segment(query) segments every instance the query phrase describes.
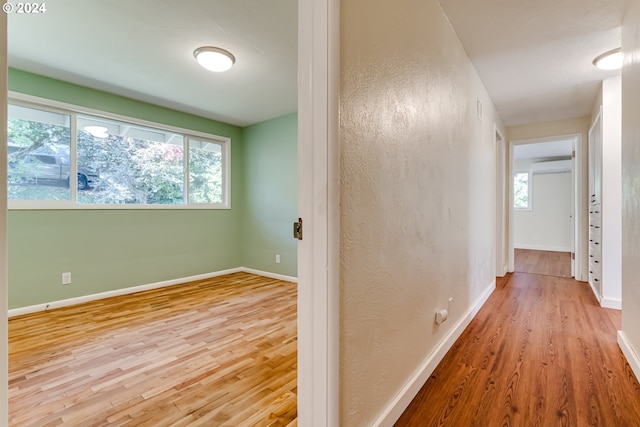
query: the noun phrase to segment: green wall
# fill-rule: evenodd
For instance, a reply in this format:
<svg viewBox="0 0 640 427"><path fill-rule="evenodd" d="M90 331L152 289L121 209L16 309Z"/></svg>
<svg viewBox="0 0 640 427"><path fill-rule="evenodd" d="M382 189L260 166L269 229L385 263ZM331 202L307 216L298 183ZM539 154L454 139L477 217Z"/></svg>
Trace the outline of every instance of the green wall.
<svg viewBox="0 0 640 427"><path fill-rule="evenodd" d="M244 146L243 170L244 174L243 201L243 259L245 267L291 276L297 276L297 241L292 238L292 224L297 217L297 115L295 113L244 128L243 142ZM281 264L276 264L275 259L277 253L281 256Z"/></svg>
<svg viewBox="0 0 640 427"><path fill-rule="evenodd" d="M241 194L243 186L243 145L241 128L80 86L43 77L10 68L9 73L9 90L151 121L223 136L231 138L232 175L231 210L13 210L9 212L9 308L14 308L217 271L243 266L240 224L243 198ZM61 272L71 271L72 285L61 285Z"/></svg>

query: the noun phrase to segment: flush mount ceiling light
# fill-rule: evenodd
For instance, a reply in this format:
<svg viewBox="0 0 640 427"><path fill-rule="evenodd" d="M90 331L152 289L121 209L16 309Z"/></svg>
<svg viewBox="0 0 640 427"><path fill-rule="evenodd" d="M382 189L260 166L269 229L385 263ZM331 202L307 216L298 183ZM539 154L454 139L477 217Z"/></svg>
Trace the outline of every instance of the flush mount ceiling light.
<svg viewBox="0 0 640 427"><path fill-rule="evenodd" d="M108 136L107 129L108 131L107 127L101 126L84 126L83 129L85 131L92 135L92 136L100 138L104 138Z"/></svg>
<svg viewBox="0 0 640 427"><path fill-rule="evenodd" d="M228 71L235 62L235 57L229 52L223 49L215 47L205 46L207 47L200 47L194 51L194 56L201 66L211 71L218 72Z"/></svg>
<svg viewBox="0 0 640 427"><path fill-rule="evenodd" d="M621 48L616 48L600 55L593 60L593 64L598 68L604 70L618 70L622 68L623 63L623 59L622 55Z"/></svg>

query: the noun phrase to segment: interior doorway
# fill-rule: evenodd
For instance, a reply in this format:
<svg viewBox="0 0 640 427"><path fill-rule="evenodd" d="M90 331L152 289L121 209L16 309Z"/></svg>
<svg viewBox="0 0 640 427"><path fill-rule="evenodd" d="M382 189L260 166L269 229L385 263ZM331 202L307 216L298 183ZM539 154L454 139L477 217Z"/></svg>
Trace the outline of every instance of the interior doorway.
<svg viewBox="0 0 640 427"><path fill-rule="evenodd" d="M306 142L300 150L299 165L300 183L299 214L305 217L305 240L300 244L299 271L300 290L298 307L302 314L299 326L299 353L298 412L300 425L319 426L338 425L338 372L337 341L338 337L337 276L338 269L337 234L338 179L337 168L337 92L339 77L338 61L339 55L338 35L339 21L339 3L335 0L299 0L299 81L301 89L299 96L299 137ZM7 385L7 310L5 297L0 323L0 381ZM0 415L0 425L6 424L7 404L7 386L0 388ZM5 251L0 249L0 262L5 267L0 278L0 293L6 295L7 289L6 265L7 259ZM7 216L6 203L0 204L0 222L6 230ZM6 119L6 68L3 90L4 108L0 109ZM0 25L1 37L6 45L6 19ZM0 157L0 174L6 175L6 158ZM5 249L7 244L6 233L0 231L0 241ZM2 128L6 138L6 124ZM2 200L6 201L6 188L3 196ZM6 59L6 51L1 54Z"/></svg>
<svg viewBox="0 0 640 427"><path fill-rule="evenodd" d="M579 262L582 252L580 241L580 201L581 177L580 162L576 160L580 154L581 134L545 138L511 141L509 145L510 149L510 169L509 192L510 196L509 217L509 271L549 275L561 277L574 277L581 281L581 266Z"/></svg>

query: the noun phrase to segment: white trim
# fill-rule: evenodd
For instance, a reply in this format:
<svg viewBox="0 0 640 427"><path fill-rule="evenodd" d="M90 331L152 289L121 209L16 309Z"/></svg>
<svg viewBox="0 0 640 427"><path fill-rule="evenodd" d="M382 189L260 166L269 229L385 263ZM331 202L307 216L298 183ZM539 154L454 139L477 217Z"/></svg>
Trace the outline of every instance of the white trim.
<svg viewBox="0 0 640 427"><path fill-rule="evenodd" d="M399 418L426 382L437 366L441 362L443 358L491 295L496 288L496 282L492 281L490 284L467 311L463 317L442 340L435 349L422 363L416 372L380 416L373 423L373 427L391 427Z"/></svg>
<svg viewBox="0 0 640 427"><path fill-rule="evenodd" d="M288 276L255 269L244 267L240 267L240 271L251 274L253 274L265 277L294 283L298 283L298 278L293 276Z"/></svg>
<svg viewBox="0 0 640 427"><path fill-rule="evenodd" d="M0 426L8 427L8 333L7 312L8 290L8 250L7 219L8 215L7 204L7 165L6 148L0 151L0 176L3 183L0 189ZM1 88L0 97L0 139L7 141L7 37L7 13L0 16L0 58L4 65L0 73Z"/></svg>
<svg viewBox="0 0 640 427"><path fill-rule="evenodd" d="M210 204L212 205L200 204L163 205L143 204L80 204L76 202L68 201L57 201L53 200L49 201L43 200L39 201L17 200L10 200L8 209L11 211L30 210L204 210L231 210L231 206L225 206L218 204Z"/></svg>
<svg viewBox="0 0 640 427"><path fill-rule="evenodd" d="M571 253L572 249L569 247L560 247L545 245L536 245L522 244L514 243L514 249L538 250L542 251L563 252L567 252Z"/></svg>
<svg viewBox="0 0 640 427"><path fill-rule="evenodd" d="M507 163L507 149L506 140L500 128L494 122L494 131L496 142L496 206L496 276L502 277L506 274L508 267L507 251L505 240L508 233L506 218L507 220L508 199L507 195L508 183L507 185L508 176L507 172L508 168Z"/></svg>
<svg viewBox="0 0 640 427"><path fill-rule="evenodd" d="M243 268L235 268L226 270L164 281L125 288L61 300L18 308L8 310L8 316L11 317L57 308L69 306L101 299L130 294L143 291L166 287L193 281L209 279L210 278L244 271Z"/></svg>
<svg viewBox="0 0 640 427"><path fill-rule="evenodd" d="M339 0L299 0L298 75L298 214L303 220L304 239L298 242L298 414L298 425L306 427L334 427L339 425L340 400L339 377L339 186L339 145L338 140L339 118L340 49L339 38Z"/></svg>
<svg viewBox="0 0 640 427"><path fill-rule="evenodd" d="M629 341L624 331L618 330L618 343L620 348L636 377L639 382L640 380L640 358Z"/></svg>
<svg viewBox="0 0 640 427"><path fill-rule="evenodd" d="M601 307L607 308L611 309L622 310L622 303L621 299L615 299L605 298L603 297L600 302Z"/></svg>

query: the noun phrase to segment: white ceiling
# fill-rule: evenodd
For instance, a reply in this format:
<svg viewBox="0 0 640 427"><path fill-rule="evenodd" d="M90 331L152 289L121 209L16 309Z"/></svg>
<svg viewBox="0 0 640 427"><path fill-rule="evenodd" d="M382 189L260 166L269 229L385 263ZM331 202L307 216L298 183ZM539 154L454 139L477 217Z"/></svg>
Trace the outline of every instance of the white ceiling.
<svg viewBox="0 0 640 427"><path fill-rule="evenodd" d="M8 19L8 66L88 86L241 126L266 120L297 110L297 0L194 0L172 1L144 0L54 0L46 2L46 13L39 15L9 14ZM227 73L212 73L201 68L193 58L193 50L207 44L230 50L236 57L236 65Z"/></svg>
<svg viewBox="0 0 640 427"><path fill-rule="evenodd" d="M598 90L600 81L620 73L597 70L592 64L592 60L601 53L620 46L620 26L629 0L439 0L492 98L506 126L511 126L580 117L590 115Z"/></svg>
<svg viewBox="0 0 640 427"><path fill-rule="evenodd" d="M297 110L297 0L192 0L174 1L142 0L53 0L47 2L47 12L41 15L9 15L9 66L100 89L241 126L262 121ZM599 54L620 45L620 22L629 0L439 0L443 7L496 105L506 125L510 126L589 115L601 80L617 74L595 69L590 61ZM192 55L193 49L204 45L215 45L231 51L238 60L230 72L219 74L208 72L197 65Z"/></svg>

